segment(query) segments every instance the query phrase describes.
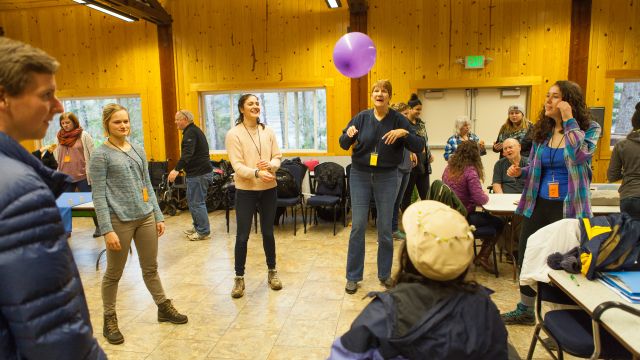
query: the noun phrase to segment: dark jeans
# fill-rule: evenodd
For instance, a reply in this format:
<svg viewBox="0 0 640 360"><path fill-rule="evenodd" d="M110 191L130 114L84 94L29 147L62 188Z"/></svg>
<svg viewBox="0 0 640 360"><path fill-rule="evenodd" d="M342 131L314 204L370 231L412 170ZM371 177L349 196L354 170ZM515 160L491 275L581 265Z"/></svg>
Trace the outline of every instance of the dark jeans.
<svg viewBox="0 0 640 360"><path fill-rule="evenodd" d="M209 186L213 183L213 173L210 172L202 175L190 177L188 175L185 180L187 188L187 192L186 193L188 206L191 213L193 226L199 235L210 235L210 226L206 204L206 199Z"/></svg>
<svg viewBox="0 0 640 360"><path fill-rule="evenodd" d="M543 198L538 197L536 200L536 204L530 218L524 217L522 224L522 230L519 241L518 252L518 266L521 267L524 257L527 242L530 235L531 235L541 228L559 220L563 219L563 201L548 200ZM520 286L520 292L525 295L531 297L536 295L535 290L529 286Z"/></svg>
<svg viewBox="0 0 640 360"><path fill-rule="evenodd" d="M235 247L235 268L236 276L244 276L247 252L247 244L251 228L254 212L258 209L260 216L260 224L263 241L263 245L268 269L276 269L276 256L275 241L273 232L277 198L277 192L276 188L266 190L254 191L237 189L235 202L237 231Z"/></svg>
<svg viewBox="0 0 640 360"><path fill-rule="evenodd" d="M425 200L428 194L430 185L430 177L428 172L423 173L425 174L420 174L414 171L413 170L410 174L408 182L403 197L401 209L405 211L407 207L411 204L411 199L414 187L415 186L417 188L419 196L421 200Z"/></svg>
<svg viewBox="0 0 640 360"><path fill-rule="evenodd" d="M402 171L398 171L398 189L393 211L392 224L392 232L396 232L398 229L398 223L399 211L403 201L406 188L410 177L410 173L403 173Z"/></svg>
<svg viewBox="0 0 640 360"><path fill-rule="evenodd" d="M620 200L620 208L621 212L627 213L634 218L640 219L640 197L628 197Z"/></svg>
<svg viewBox="0 0 640 360"><path fill-rule="evenodd" d="M476 226L476 229L487 227L495 229L497 236L502 230L504 226L504 221L498 217L485 212L475 212L475 211L467 215L468 224Z"/></svg>

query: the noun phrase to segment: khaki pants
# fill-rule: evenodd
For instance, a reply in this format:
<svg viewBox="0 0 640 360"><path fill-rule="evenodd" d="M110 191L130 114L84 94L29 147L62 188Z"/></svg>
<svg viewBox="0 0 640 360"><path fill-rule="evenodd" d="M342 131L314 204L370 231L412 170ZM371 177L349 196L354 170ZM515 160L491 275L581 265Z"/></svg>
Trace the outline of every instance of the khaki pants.
<svg viewBox="0 0 640 360"><path fill-rule="evenodd" d="M121 247L120 251L107 250L107 268L102 281L102 294L104 314L114 314L115 312L118 284L123 272L129 252L132 239L135 243L145 284L156 304L163 303L166 299L157 269L158 240L154 215L151 214L139 220L123 222L118 219L115 215L111 215L112 226L120 241Z"/></svg>

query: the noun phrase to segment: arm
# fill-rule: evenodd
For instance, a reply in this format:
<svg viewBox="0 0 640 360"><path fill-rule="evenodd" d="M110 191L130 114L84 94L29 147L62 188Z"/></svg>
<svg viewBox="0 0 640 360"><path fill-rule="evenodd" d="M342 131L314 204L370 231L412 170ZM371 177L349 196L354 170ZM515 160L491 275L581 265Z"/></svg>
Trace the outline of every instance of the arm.
<svg viewBox="0 0 640 360"><path fill-rule="evenodd" d="M82 135L83 145L85 156L85 164L89 165L90 161L91 155L93 153L94 149L94 142L92 138L88 132L84 131L83 131ZM89 166L85 166L86 173L88 184L91 185L90 167Z"/></svg>
<svg viewBox="0 0 640 360"><path fill-rule="evenodd" d="M106 196L107 184L106 186L108 161L103 151L102 153L92 156L90 163L90 167L93 178L92 185L92 196L100 231L102 235L114 231L111 223L109 207Z"/></svg>
<svg viewBox="0 0 640 360"><path fill-rule="evenodd" d="M60 215L51 192L36 175L28 175L15 182L17 186L4 187L11 195L2 197L11 203L2 203L0 213L0 231L3 240L0 247L0 327L3 331L1 343L9 342L11 351L17 352L23 359L107 359L93 335L86 301L77 269L60 220ZM15 222L19 217L20 223Z"/></svg>
<svg viewBox="0 0 640 360"><path fill-rule="evenodd" d="M146 159L146 154L141 146L138 150L144 159L143 166L143 175L145 179L145 185L147 189L149 196L149 200L153 207L154 217L157 223L165 221L161 210L159 206L155 192L153 189L153 186L150 180L148 165L148 161Z"/></svg>
<svg viewBox="0 0 640 360"><path fill-rule="evenodd" d="M565 153L574 164L582 164L590 161L595 151L601 130L600 126L595 122L591 122L589 127L586 131L582 131L574 118L571 118L563 122L563 125L566 138L565 145Z"/></svg>
<svg viewBox="0 0 640 360"><path fill-rule="evenodd" d="M455 150L455 145L454 147L455 141L454 135L447 140L444 151L444 157L447 162L450 156Z"/></svg>
<svg viewBox="0 0 640 360"><path fill-rule="evenodd" d="M251 179L256 178L255 173L256 169L255 164L247 165L243 156L242 146L239 138L231 131L227 133L225 141L225 146L232 166L234 170L237 175L243 178Z"/></svg>
<svg viewBox="0 0 640 360"><path fill-rule="evenodd" d="M387 320L385 316L386 312L380 300L374 299L361 313L353 322L350 329L343 335L335 340L331 348L329 359L335 360L340 359L371 359L378 358L375 355L380 344L376 334L386 335L387 331Z"/></svg>
<svg viewBox="0 0 640 360"><path fill-rule="evenodd" d="M175 170L179 171L184 170L185 166L190 162L195 152L196 140L196 136L195 132L191 131L189 129L183 133L183 137L181 145L181 151L182 149L181 157L176 165Z"/></svg>
<svg viewBox="0 0 640 360"><path fill-rule="evenodd" d="M489 199L488 195L484 191L477 172L472 168L465 169L466 180L472 202L477 205L483 205L487 203Z"/></svg>
<svg viewBox="0 0 640 360"><path fill-rule="evenodd" d="M620 156L620 151L619 147L620 143L617 143L613 149L607 173L607 178L609 182L614 182L622 179L623 173L622 162Z"/></svg>
<svg viewBox="0 0 640 360"><path fill-rule="evenodd" d="M269 129L269 136L271 144L271 161L270 159L271 172L275 174L276 171L280 168L281 164L282 155L277 142L275 135L271 129Z"/></svg>
<svg viewBox="0 0 640 360"><path fill-rule="evenodd" d="M351 126L354 126L356 130L360 130L361 122L357 121L358 115L352 119L350 121L344 129L343 128L342 134L339 139L339 143L341 148L345 150L349 149L357 139L357 134L350 136L347 132Z"/></svg>
<svg viewBox="0 0 640 360"><path fill-rule="evenodd" d="M398 128L408 131L408 135L404 139L404 147L410 151L416 153L423 153L426 149L426 139L416 134L414 127L410 125L409 121L402 115L398 114L398 117L400 120Z"/></svg>
<svg viewBox="0 0 640 360"><path fill-rule="evenodd" d="M501 171L500 166L500 161L499 161L494 165L493 174L493 181L492 186L494 193L503 193L502 189L501 184L503 180Z"/></svg>

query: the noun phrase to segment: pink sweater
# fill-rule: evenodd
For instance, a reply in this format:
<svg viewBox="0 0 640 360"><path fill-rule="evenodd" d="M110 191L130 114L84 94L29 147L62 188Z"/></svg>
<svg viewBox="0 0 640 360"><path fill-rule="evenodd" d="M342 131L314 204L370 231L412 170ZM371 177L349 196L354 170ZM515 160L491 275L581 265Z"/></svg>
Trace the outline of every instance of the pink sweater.
<svg viewBox="0 0 640 360"><path fill-rule="evenodd" d="M234 177L235 185L236 189L258 191L270 189L277 186L276 180L266 183L255 177L256 165L260 159L265 160L270 162L273 175L280 166L282 155L280 151L273 131L267 127L258 126L258 134L249 134L243 125L239 124L229 130L226 136L225 143L226 149L232 166L235 172Z"/></svg>
<svg viewBox="0 0 640 360"><path fill-rule="evenodd" d="M489 199L487 194L483 190L482 184L476 170L472 165L465 168L462 175L455 181L452 180L449 175L449 168L447 165L442 178L444 183L449 186L465 206L468 213L474 212L476 207L486 204Z"/></svg>

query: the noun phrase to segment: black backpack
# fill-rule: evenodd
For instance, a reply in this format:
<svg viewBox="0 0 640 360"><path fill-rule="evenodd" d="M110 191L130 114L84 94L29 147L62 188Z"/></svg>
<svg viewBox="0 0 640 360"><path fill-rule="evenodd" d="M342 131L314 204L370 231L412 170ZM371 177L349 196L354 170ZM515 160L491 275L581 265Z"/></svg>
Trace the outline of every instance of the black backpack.
<svg viewBox="0 0 640 360"><path fill-rule="evenodd" d="M296 184L295 178L288 169L281 167L276 171L277 191L278 197L283 198L292 198L297 197L301 194Z"/></svg>

